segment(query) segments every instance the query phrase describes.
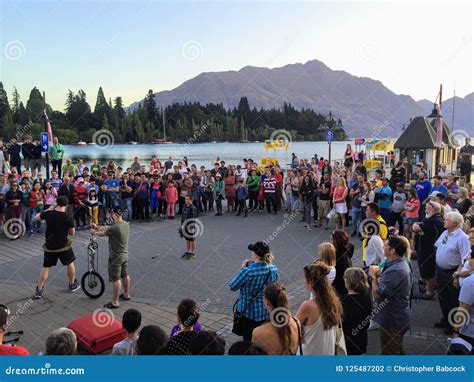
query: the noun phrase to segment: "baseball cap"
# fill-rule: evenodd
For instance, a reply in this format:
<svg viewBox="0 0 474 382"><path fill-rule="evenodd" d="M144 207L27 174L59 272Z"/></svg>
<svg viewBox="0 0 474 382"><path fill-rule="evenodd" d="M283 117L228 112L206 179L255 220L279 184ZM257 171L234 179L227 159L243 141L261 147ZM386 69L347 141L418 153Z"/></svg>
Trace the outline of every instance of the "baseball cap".
<svg viewBox="0 0 474 382"><path fill-rule="evenodd" d="M457 338L448 338L449 347L448 348L446 354L449 355L467 355L471 353L472 349L472 345L468 342L460 337L455 337Z"/></svg>
<svg viewBox="0 0 474 382"><path fill-rule="evenodd" d="M257 256L262 257L270 252L269 246L266 243L262 242L257 242L254 244L250 244L248 247L249 250L254 252Z"/></svg>

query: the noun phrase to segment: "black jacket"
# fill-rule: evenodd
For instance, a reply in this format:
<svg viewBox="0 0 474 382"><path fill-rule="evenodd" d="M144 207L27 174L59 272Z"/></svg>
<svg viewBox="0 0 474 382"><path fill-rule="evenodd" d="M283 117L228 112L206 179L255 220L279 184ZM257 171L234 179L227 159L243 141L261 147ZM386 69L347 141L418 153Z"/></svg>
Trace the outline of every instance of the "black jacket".
<svg viewBox="0 0 474 382"><path fill-rule="evenodd" d="M434 245L436 241L444 230L445 230L444 226L443 217L439 214L424 219L422 223L419 224L423 231L423 235L416 235L416 250L426 256L435 254L436 250Z"/></svg>
<svg viewBox="0 0 474 382"><path fill-rule="evenodd" d="M68 199L68 204L74 204L73 194L74 188L74 187L71 183L68 187L64 184L62 184L59 189L58 192L58 197L61 196L66 196Z"/></svg>
<svg viewBox="0 0 474 382"><path fill-rule="evenodd" d="M23 143L21 147L21 151L24 159L34 159L34 157L35 145L32 143Z"/></svg>

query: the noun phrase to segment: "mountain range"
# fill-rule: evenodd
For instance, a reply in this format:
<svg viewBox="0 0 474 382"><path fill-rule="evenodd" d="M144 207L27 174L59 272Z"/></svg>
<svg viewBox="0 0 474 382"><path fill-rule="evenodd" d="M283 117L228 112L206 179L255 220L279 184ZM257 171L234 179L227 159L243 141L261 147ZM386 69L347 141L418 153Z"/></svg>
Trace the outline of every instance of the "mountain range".
<svg viewBox="0 0 474 382"><path fill-rule="evenodd" d="M342 120L346 133L351 137L399 137L403 127L412 117L431 114L433 103L427 100L416 101L408 95L396 94L385 86L380 81L365 77L358 77L344 71L332 70L319 60L311 60L304 64L298 63L276 68L270 68L247 66L237 71L205 72L183 83L174 89L155 93L156 106L167 106L173 103L198 102L202 104L213 103L221 103L227 108L233 108L237 106L241 97L246 96L251 108L281 108L284 102L290 103L297 108L311 108L324 115L330 112ZM474 92L462 98L455 97L455 129L462 129L474 137ZM448 99L443 102L443 112L447 125L451 127L453 99ZM134 110L141 101L130 104L129 109Z"/></svg>

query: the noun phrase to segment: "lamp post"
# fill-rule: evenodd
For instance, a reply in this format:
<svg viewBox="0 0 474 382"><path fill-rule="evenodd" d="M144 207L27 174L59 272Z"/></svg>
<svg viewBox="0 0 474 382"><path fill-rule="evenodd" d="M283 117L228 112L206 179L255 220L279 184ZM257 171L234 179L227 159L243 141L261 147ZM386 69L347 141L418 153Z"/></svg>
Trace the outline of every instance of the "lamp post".
<svg viewBox="0 0 474 382"><path fill-rule="evenodd" d="M334 130L342 127L342 124L339 118L337 122L333 116L332 111L330 111L328 116L325 117L322 125L320 125L320 129L322 130L326 129L326 139L328 142L328 158L330 166L331 166L331 143L333 139L334 135Z"/></svg>

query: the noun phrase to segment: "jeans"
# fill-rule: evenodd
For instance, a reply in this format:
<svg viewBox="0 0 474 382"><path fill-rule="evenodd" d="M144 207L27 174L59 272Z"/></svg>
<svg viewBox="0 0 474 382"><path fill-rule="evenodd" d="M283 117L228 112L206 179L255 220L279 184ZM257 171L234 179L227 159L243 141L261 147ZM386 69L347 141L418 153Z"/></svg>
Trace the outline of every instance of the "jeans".
<svg viewBox="0 0 474 382"><path fill-rule="evenodd" d="M30 208L29 223L30 230L39 230L41 226L41 220L34 222L33 219L36 215L37 214L41 212L41 208Z"/></svg>
<svg viewBox="0 0 474 382"><path fill-rule="evenodd" d="M294 203L294 199L293 194L292 192L287 192L286 195L286 206L289 210L293 210L292 209Z"/></svg>
<svg viewBox="0 0 474 382"><path fill-rule="evenodd" d="M223 198L222 195L218 195L216 199L216 213L220 215L222 214L222 202Z"/></svg>
<svg viewBox="0 0 474 382"><path fill-rule="evenodd" d="M125 221L130 222L132 221L132 197L128 197L130 198L126 198L122 199L122 209L127 212Z"/></svg>
<svg viewBox="0 0 474 382"><path fill-rule="evenodd" d="M358 226L362 216L362 211L360 207L356 207L352 206L352 216L353 232L357 232L359 231Z"/></svg>
<svg viewBox="0 0 474 382"><path fill-rule="evenodd" d="M306 200L304 203L303 219L305 223L309 225L311 222L311 217L312 201L310 200Z"/></svg>
<svg viewBox="0 0 474 382"><path fill-rule="evenodd" d="M250 191L249 189L249 209L257 209L258 203L257 198L258 194L258 190L254 191Z"/></svg>

